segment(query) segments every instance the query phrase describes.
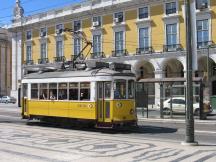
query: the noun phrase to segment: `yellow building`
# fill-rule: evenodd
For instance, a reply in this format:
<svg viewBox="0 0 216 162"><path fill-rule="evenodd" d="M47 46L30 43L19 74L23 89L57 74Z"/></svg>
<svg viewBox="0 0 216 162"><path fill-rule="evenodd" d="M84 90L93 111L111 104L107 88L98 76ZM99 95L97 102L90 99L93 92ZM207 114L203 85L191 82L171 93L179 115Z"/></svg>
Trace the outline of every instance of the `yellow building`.
<svg viewBox="0 0 216 162"><path fill-rule="evenodd" d="M0 28L0 97L6 95L10 95L11 87L11 76L12 78L11 71L11 35L6 29Z"/></svg>
<svg viewBox="0 0 216 162"><path fill-rule="evenodd" d="M64 61L69 61L82 50L86 43L80 37L72 36L70 32L64 32L60 29L72 29L75 31L80 31L84 33L87 39L93 43L93 48L84 50L83 55L89 61L101 60L108 62L123 62L130 63L137 78L153 78L176 77L185 77L186 63L185 52L186 46L185 17L184 0L91 0L78 4L72 5L26 17L23 16L22 8L19 0L17 0L16 11L14 20L10 30L13 31L13 60L17 60L13 65L13 79L12 94L16 95L19 81L21 78L21 64L28 70L32 70L36 67L47 66L54 66ZM196 39L194 43L197 47L197 56L198 68L195 76L206 76L207 66L207 55L209 54L210 69L210 73L212 92L215 96L216 90L216 75L214 70L216 59L216 52L215 48L205 49L216 42L216 30L213 29L216 27L216 0L192 0L192 10L195 16L193 20L194 28L193 32ZM150 91L154 97L153 101L157 102L159 95L158 91L159 86L149 85Z"/></svg>

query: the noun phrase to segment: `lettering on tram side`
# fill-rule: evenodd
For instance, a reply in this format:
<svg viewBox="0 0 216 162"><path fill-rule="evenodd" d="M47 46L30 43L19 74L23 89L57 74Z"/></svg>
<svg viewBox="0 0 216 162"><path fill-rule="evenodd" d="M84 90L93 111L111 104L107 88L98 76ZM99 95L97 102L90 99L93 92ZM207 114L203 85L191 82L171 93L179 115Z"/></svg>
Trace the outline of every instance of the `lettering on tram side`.
<svg viewBox="0 0 216 162"><path fill-rule="evenodd" d="M88 108L88 104L78 104L78 107L81 108Z"/></svg>

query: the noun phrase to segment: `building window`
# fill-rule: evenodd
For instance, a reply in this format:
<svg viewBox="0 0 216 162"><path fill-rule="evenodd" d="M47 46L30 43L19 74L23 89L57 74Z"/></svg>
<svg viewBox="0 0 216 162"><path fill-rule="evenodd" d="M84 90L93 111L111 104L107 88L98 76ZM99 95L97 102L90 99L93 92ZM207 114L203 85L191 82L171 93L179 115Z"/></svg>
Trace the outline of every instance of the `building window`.
<svg viewBox="0 0 216 162"><path fill-rule="evenodd" d="M119 13L115 13L114 16L114 23L120 23L124 21L124 19L123 12L117 12Z"/></svg>
<svg viewBox="0 0 216 162"><path fill-rule="evenodd" d="M80 53L81 49L81 42L80 38L74 38L74 55L78 55Z"/></svg>
<svg viewBox="0 0 216 162"><path fill-rule="evenodd" d="M140 28L139 31L139 48L144 49L150 48L149 47L149 28L147 27L145 28Z"/></svg>
<svg viewBox="0 0 216 162"><path fill-rule="evenodd" d="M74 22L74 31L79 31L81 28L81 21L79 20L75 21Z"/></svg>
<svg viewBox="0 0 216 162"><path fill-rule="evenodd" d="M93 19L92 26L95 27L100 27L101 25L101 16L96 16L98 17L93 17Z"/></svg>
<svg viewBox="0 0 216 162"><path fill-rule="evenodd" d="M208 8L209 3L208 0L196 0L196 9L204 9Z"/></svg>
<svg viewBox="0 0 216 162"><path fill-rule="evenodd" d="M26 60L28 60L28 61L32 59L32 46L31 45L27 45L26 48Z"/></svg>
<svg viewBox="0 0 216 162"><path fill-rule="evenodd" d="M56 43L56 56L59 57L63 56L63 41L61 40L57 40Z"/></svg>
<svg viewBox="0 0 216 162"><path fill-rule="evenodd" d="M171 3L166 3L166 15L172 14L176 13L176 2L169 2Z"/></svg>
<svg viewBox="0 0 216 162"><path fill-rule="evenodd" d="M209 23L208 19L204 20L201 20L197 21L197 44L198 48L202 48L207 46L209 41Z"/></svg>
<svg viewBox="0 0 216 162"><path fill-rule="evenodd" d="M93 35L93 53L96 54L101 52L101 35Z"/></svg>
<svg viewBox="0 0 216 162"><path fill-rule="evenodd" d="M32 32L31 31L27 31L26 34L26 40L31 40L32 38Z"/></svg>
<svg viewBox="0 0 216 162"><path fill-rule="evenodd" d="M169 50L176 49L177 39L177 24L167 24L166 27L166 42L167 50Z"/></svg>
<svg viewBox="0 0 216 162"><path fill-rule="evenodd" d="M41 57L42 59L47 57L46 52L47 51L46 48L46 43L41 43Z"/></svg>
<svg viewBox="0 0 216 162"><path fill-rule="evenodd" d="M40 31L40 37L46 37L47 35L47 33L46 28L41 28Z"/></svg>
<svg viewBox="0 0 216 162"><path fill-rule="evenodd" d="M120 32L115 32L115 51L118 52L119 50L120 54L123 50L124 48L124 32L122 31L118 31Z"/></svg>
<svg viewBox="0 0 216 162"><path fill-rule="evenodd" d="M63 24L60 24L56 25L56 34L59 35L63 33Z"/></svg>
<svg viewBox="0 0 216 162"><path fill-rule="evenodd" d="M139 19L144 19L149 17L149 14L148 7L142 7L144 8L139 8Z"/></svg>

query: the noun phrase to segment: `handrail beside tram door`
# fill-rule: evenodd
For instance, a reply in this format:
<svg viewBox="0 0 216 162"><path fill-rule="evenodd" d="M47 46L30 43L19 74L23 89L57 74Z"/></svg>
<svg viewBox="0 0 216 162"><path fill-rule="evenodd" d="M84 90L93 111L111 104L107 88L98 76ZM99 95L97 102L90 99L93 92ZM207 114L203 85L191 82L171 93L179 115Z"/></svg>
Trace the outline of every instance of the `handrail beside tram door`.
<svg viewBox="0 0 216 162"><path fill-rule="evenodd" d="M110 98L106 98L105 92L107 87L105 86L109 84L111 85L111 83L112 82L98 82L97 85L97 112L98 122L111 122L110 113ZM111 91L111 87L110 85L110 93Z"/></svg>

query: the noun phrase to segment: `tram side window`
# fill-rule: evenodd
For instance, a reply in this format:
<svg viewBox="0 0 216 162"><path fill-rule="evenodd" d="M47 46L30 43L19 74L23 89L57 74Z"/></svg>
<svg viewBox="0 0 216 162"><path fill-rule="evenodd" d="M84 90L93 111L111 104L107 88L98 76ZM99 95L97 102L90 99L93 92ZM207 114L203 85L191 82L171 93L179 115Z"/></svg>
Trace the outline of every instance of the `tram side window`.
<svg viewBox="0 0 216 162"><path fill-rule="evenodd" d="M48 96L50 100L56 100L57 98L57 83L50 83L49 86L49 96Z"/></svg>
<svg viewBox="0 0 216 162"><path fill-rule="evenodd" d="M67 83L59 83L58 92L58 100L67 100L68 99L67 94Z"/></svg>
<svg viewBox="0 0 216 162"><path fill-rule="evenodd" d="M90 83L86 82L87 83L80 83L80 100L90 100Z"/></svg>
<svg viewBox="0 0 216 162"><path fill-rule="evenodd" d="M114 99L126 99L126 80L116 80L114 83Z"/></svg>
<svg viewBox="0 0 216 162"><path fill-rule="evenodd" d="M23 89L23 97L27 97L28 85L26 83L22 85L24 86L22 87Z"/></svg>
<svg viewBox="0 0 216 162"><path fill-rule="evenodd" d="M47 100L48 98L48 84L46 83L41 83L40 86L40 99L43 100Z"/></svg>
<svg viewBox="0 0 216 162"><path fill-rule="evenodd" d="M78 90L79 88L78 83L69 83L69 100L78 100Z"/></svg>
<svg viewBox="0 0 216 162"><path fill-rule="evenodd" d="M38 99L38 84L31 84L31 99Z"/></svg>
<svg viewBox="0 0 216 162"><path fill-rule="evenodd" d="M133 99L134 97L135 89L134 85L134 81L133 80L129 80L128 83L128 97L129 99Z"/></svg>
<svg viewBox="0 0 216 162"><path fill-rule="evenodd" d="M105 85L105 91L104 89L105 93L105 98L110 98L111 96L111 82L105 82L104 87Z"/></svg>

